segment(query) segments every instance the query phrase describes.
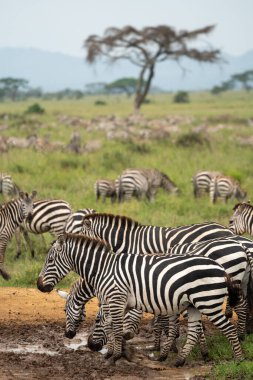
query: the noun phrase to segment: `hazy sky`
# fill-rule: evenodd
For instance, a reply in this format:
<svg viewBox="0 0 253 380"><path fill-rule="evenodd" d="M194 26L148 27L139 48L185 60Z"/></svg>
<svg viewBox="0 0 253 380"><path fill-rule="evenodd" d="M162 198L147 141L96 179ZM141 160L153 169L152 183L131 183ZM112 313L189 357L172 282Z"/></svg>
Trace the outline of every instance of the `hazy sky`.
<svg viewBox="0 0 253 380"><path fill-rule="evenodd" d="M114 26L119 27L130 25L140 28L146 26L153 26L164 24L174 27L178 30L185 29L189 30L212 24L216 25L215 29L206 39L212 46L232 55L239 55L253 48L253 0L112 0L0 0L0 47L31 47L80 56L84 56L85 52L82 46L84 40L91 34L102 35L107 27Z"/></svg>

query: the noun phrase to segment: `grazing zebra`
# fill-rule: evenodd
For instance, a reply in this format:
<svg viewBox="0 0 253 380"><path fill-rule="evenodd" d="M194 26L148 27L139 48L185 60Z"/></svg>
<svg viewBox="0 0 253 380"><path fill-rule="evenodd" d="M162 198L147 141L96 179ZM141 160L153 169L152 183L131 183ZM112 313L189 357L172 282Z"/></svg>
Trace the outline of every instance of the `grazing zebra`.
<svg viewBox="0 0 253 380"><path fill-rule="evenodd" d="M75 281L71 288L69 293L57 290L58 295L66 300L65 309L66 317L66 321L65 336L71 339L76 335L76 331L80 323L85 317L85 304L92 298L96 296L95 289L85 281L85 279L80 278ZM139 324L140 320L142 316L142 312L135 309L131 309L126 315L124 319L124 338L128 340L134 337L134 335L138 332Z"/></svg>
<svg viewBox="0 0 253 380"><path fill-rule="evenodd" d="M116 192L118 196L119 201L124 200L124 199L129 200L133 196L137 196L137 198L141 198L144 194L149 201L153 202L156 194L159 187L161 187L168 192L177 193L178 189L174 182L165 174L156 169L126 169L119 177L116 182Z"/></svg>
<svg viewBox="0 0 253 380"><path fill-rule="evenodd" d="M253 207L250 203L242 202L244 203L239 203L234 206L233 211L234 211L229 223L229 228L236 234L241 235L245 233L247 233L252 236L253 236Z"/></svg>
<svg viewBox="0 0 253 380"><path fill-rule="evenodd" d="M101 196L102 201L105 202L106 198L111 198L111 201L112 203L116 201L117 196L116 195L116 188L115 181L111 180L101 179L96 181L94 187L96 199L97 202Z"/></svg>
<svg viewBox="0 0 253 380"><path fill-rule="evenodd" d="M30 219L33 211L33 200L36 195L36 191L34 190L30 196L26 193L20 193L19 198L8 202L0 206L0 274L5 280L9 280L10 276L4 268L4 258L7 245L9 241L13 235L15 231L21 224L25 219L25 218Z"/></svg>
<svg viewBox="0 0 253 380"><path fill-rule="evenodd" d="M120 358L122 353L123 322L125 311L129 308L133 308L157 315L170 315L171 320L176 319L179 313L188 308L188 334L186 343L178 357L175 366L183 365L187 356L198 340L201 314L206 315L215 326L219 328L231 343L234 355L236 360L242 360L242 352L235 328L223 313L222 308L225 298L228 294L231 306L235 306L239 298L238 290L232 282L223 267L207 257L183 256L165 257L157 256L124 254L118 255L111 251L108 245L98 240L76 235L66 235L57 239L49 251L44 265L37 280L37 288L43 292L50 292L56 284L72 270L78 274L94 287L97 297L101 303L109 303L113 332L113 345L106 356L114 362ZM160 356L160 360L166 359L176 333L176 328L170 334ZM88 344L91 349L99 347L89 339Z"/></svg>
<svg viewBox="0 0 253 380"><path fill-rule="evenodd" d="M4 173L0 173L0 193L2 193L4 198L7 200L8 200L11 198L15 198L19 196L20 189L19 188L10 175Z"/></svg>
<svg viewBox="0 0 253 380"><path fill-rule="evenodd" d="M208 193L209 195L210 188L210 184L212 179L216 177L217 175L221 175L221 173L212 171L198 171L192 178L193 189L193 193L195 198L199 197L205 193Z"/></svg>
<svg viewBox="0 0 253 380"><path fill-rule="evenodd" d="M130 218L123 216L101 213L86 215L83 219L83 227L82 234L94 238L98 238L104 240L109 243L112 249L116 253L126 253L133 252L136 254L168 253L170 248L177 244L181 244L202 241L227 236L234 236L233 232L229 229L217 223L205 223L182 226L174 228L142 225Z"/></svg>
<svg viewBox="0 0 253 380"><path fill-rule="evenodd" d="M77 234L81 232L83 227L83 217L88 214L95 213L97 212L93 209L87 208L83 208L85 209L80 209L70 215L66 223L64 230L64 232L69 233L75 233Z"/></svg>
<svg viewBox="0 0 253 380"><path fill-rule="evenodd" d="M225 204L229 198L235 198L239 200L240 201L244 200L247 194L240 186L239 182L235 180L232 178L220 175L215 177L211 180L210 187L210 197L211 203L215 203L218 197L222 199Z"/></svg>
<svg viewBox="0 0 253 380"><path fill-rule="evenodd" d="M130 172L124 172L116 179L115 183L116 191L116 195L119 202L126 200L127 201L134 197L138 199L142 199L145 195L149 199L148 191L149 187L147 179L143 174L136 170Z"/></svg>
<svg viewBox="0 0 253 380"><path fill-rule="evenodd" d="M25 220L21 227L24 237L30 249L33 258L35 253L32 242L29 237L28 233L38 234L42 234L48 232L57 237L64 232L65 225L68 219L71 214L71 208L68 202L63 200L55 199L53 200L39 200L34 202L33 207L33 212L32 216L29 220ZM21 243L20 238L18 242L18 247L16 257L18 258L21 253Z"/></svg>

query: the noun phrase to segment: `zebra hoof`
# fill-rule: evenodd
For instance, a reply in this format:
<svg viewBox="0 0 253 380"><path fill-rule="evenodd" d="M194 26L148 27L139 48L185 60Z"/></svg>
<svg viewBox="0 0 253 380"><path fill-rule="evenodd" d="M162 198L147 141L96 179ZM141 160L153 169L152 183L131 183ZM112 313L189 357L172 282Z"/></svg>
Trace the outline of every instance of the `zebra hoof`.
<svg viewBox="0 0 253 380"><path fill-rule="evenodd" d="M160 355L159 359L157 359L161 362L165 361L167 359L167 355Z"/></svg>
<svg viewBox="0 0 253 380"><path fill-rule="evenodd" d="M108 360L112 357L113 353L108 351L104 356L105 359Z"/></svg>
<svg viewBox="0 0 253 380"><path fill-rule="evenodd" d="M183 358L178 358L174 364L173 366L179 368L177 367L182 367L185 363L185 359Z"/></svg>
<svg viewBox="0 0 253 380"><path fill-rule="evenodd" d="M244 341L245 339L245 334L238 334L238 338L240 342Z"/></svg>
<svg viewBox="0 0 253 380"><path fill-rule="evenodd" d="M134 338L134 333L130 332L126 332L123 337L124 337L125 340L129 340Z"/></svg>
<svg viewBox="0 0 253 380"><path fill-rule="evenodd" d="M209 361L209 353L207 352L201 352L202 357L205 362L208 361Z"/></svg>

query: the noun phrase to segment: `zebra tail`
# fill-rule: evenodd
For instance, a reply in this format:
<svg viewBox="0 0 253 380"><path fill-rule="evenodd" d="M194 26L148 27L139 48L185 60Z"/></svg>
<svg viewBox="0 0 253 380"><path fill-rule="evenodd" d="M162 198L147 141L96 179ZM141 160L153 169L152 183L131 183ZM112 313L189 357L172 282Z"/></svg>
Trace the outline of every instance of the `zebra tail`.
<svg viewBox="0 0 253 380"><path fill-rule="evenodd" d="M247 297L248 305L250 313L253 313L253 258L251 252L247 247L243 246L244 250L245 250L250 267L250 273L248 285L247 290Z"/></svg>
<svg viewBox="0 0 253 380"><path fill-rule="evenodd" d="M225 276L225 280L227 284L228 294L228 298L230 307L234 307L239 303L241 296L241 289L239 285L235 282L234 282L230 276L226 273Z"/></svg>

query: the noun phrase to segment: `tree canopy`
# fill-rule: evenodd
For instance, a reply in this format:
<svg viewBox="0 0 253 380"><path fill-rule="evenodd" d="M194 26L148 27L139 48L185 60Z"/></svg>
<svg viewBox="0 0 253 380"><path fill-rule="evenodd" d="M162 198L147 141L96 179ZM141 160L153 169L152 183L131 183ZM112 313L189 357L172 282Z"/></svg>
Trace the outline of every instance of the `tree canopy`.
<svg viewBox="0 0 253 380"><path fill-rule="evenodd" d="M129 61L140 68L138 82L136 87L134 105L136 111L140 108L146 97L150 88L152 80L155 74L155 67L157 63L170 59L178 61L183 57L187 57L202 62L214 63L220 60L220 50L208 48L206 49L199 49L191 45L194 40L203 35L209 34L214 28L213 25L190 31L177 31L172 27L165 25L161 25L154 27L145 27L142 29L137 29L131 26L126 26L122 28L111 27L105 30L104 36L91 35L84 41L84 46L87 51L86 60L92 64L98 59L104 57L111 62L124 59Z"/></svg>

